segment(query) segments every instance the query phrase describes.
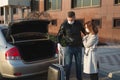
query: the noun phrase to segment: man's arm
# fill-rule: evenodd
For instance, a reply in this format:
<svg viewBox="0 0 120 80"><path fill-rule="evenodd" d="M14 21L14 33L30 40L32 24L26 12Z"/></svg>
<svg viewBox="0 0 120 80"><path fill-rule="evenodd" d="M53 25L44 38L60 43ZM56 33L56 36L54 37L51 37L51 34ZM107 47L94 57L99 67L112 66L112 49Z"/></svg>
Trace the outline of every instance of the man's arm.
<svg viewBox="0 0 120 80"><path fill-rule="evenodd" d="M61 25L57 35L57 47L59 52L61 48L62 47L60 43L61 43L62 38L64 34L64 29L63 25Z"/></svg>
<svg viewBox="0 0 120 80"><path fill-rule="evenodd" d="M62 38L64 34L64 27L65 26L61 25L59 30L57 34L57 43L60 43Z"/></svg>
<svg viewBox="0 0 120 80"><path fill-rule="evenodd" d="M80 23L81 25L81 30L84 35L86 35L86 32L84 27L82 23Z"/></svg>

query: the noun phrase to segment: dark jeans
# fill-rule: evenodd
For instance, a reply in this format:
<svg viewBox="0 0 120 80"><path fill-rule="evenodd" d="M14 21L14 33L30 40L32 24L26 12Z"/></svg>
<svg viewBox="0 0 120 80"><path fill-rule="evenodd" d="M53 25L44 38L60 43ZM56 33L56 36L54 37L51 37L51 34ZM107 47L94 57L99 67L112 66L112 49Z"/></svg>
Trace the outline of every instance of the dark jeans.
<svg viewBox="0 0 120 80"><path fill-rule="evenodd" d="M71 70L73 55L75 59L76 70L76 74L77 80L82 80L82 47L73 47L67 46L64 51L65 53L65 66L66 76L66 80L69 80Z"/></svg>
<svg viewBox="0 0 120 80"><path fill-rule="evenodd" d="M90 80L98 80L98 73L94 73L96 74L90 74Z"/></svg>

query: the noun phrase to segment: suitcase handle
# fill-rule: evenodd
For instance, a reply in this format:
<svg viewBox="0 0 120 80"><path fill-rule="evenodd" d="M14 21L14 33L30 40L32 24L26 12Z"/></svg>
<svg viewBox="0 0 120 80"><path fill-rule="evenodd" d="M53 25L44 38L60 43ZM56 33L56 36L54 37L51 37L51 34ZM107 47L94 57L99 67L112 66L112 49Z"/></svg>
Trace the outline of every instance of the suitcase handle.
<svg viewBox="0 0 120 80"><path fill-rule="evenodd" d="M64 51L62 46L58 52L59 62L60 65L64 66ZM61 61L61 59L62 59L62 60Z"/></svg>

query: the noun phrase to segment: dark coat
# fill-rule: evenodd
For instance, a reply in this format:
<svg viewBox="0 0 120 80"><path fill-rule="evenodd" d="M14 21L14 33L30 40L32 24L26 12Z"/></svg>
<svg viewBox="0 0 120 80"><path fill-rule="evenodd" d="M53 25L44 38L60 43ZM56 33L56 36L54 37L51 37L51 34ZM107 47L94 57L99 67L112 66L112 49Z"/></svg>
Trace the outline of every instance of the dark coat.
<svg viewBox="0 0 120 80"><path fill-rule="evenodd" d="M72 24L70 24L66 21L62 24L58 33L57 38L58 43L61 43L61 41L64 37L65 41L66 46L82 46L82 42L81 31L84 35L85 34L85 30L83 26L80 22L81 21L74 20L76 21Z"/></svg>

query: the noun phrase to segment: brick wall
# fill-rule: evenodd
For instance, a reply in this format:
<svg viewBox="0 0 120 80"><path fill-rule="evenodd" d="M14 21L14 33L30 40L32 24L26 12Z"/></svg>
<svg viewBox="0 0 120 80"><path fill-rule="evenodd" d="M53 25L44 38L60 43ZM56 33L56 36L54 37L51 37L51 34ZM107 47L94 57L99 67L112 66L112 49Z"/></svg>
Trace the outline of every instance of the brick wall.
<svg viewBox="0 0 120 80"><path fill-rule="evenodd" d="M120 28L113 28L113 19L116 18L120 18L120 5L114 5L114 0L101 0L101 7L96 7L92 8L94 7L82 8L76 8L72 9L71 6L71 0L62 0L62 6L61 10L51 11L47 11L51 16L52 19L56 19L57 21L57 25L51 25L50 23L49 28L49 33L53 34L57 34L58 31L60 27L60 24L66 19L66 15L68 11L72 10L75 11L76 15L76 18L79 19L84 19L84 22L88 21L92 19L100 19L102 20L102 24L100 29L99 30L99 35L98 33L100 40L100 41L109 42L119 42L120 44ZM39 10L40 12L45 11L44 6L45 6L44 4L44 0L40 0L39 2L40 6L39 4ZM15 17L14 15L14 18L18 18L20 17L16 15ZM3 20L3 17L0 17L0 20Z"/></svg>
<svg viewBox="0 0 120 80"><path fill-rule="evenodd" d="M120 33L119 35L120 29L116 28L113 28L113 19L117 17L119 17L120 19L120 5L115 6L114 3L114 1L112 0L100 0L102 1L101 3L101 7L87 8L81 8L71 9L71 0L62 0L62 9L57 11L46 11L49 12L52 17L52 19L57 19L57 26L54 26L50 25L49 30L50 33L52 33L56 34L58 32L60 25L63 21L65 18L66 20L66 13L70 10L71 10L75 11L76 15L76 18L79 19L84 19L84 23L85 22L92 19L97 18L103 19L102 20L102 25L100 29L99 30L99 34L98 34L100 38L101 41L108 42L120 42ZM44 5L44 0L40 0L41 4L40 2L40 12L41 10L44 11L44 10L43 6L44 7L43 3Z"/></svg>

